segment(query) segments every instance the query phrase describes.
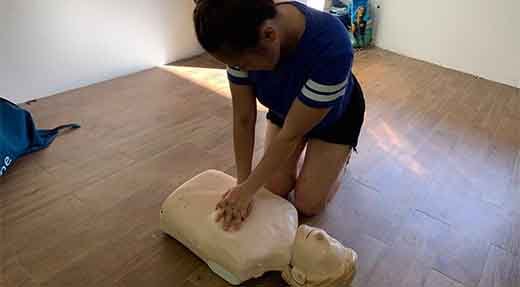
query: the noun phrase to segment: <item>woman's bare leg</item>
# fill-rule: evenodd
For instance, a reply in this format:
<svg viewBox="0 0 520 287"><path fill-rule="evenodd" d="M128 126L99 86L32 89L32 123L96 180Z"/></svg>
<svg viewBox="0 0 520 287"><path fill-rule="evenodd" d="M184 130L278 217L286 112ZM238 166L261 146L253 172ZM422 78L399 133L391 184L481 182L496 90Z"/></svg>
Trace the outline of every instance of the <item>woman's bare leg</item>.
<svg viewBox="0 0 520 287"><path fill-rule="evenodd" d="M334 144L312 138L308 143L302 170L296 182L295 193L295 206L303 215L312 216L321 212L336 193L339 188L346 169L346 166L350 158L352 147L345 145Z"/></svg>

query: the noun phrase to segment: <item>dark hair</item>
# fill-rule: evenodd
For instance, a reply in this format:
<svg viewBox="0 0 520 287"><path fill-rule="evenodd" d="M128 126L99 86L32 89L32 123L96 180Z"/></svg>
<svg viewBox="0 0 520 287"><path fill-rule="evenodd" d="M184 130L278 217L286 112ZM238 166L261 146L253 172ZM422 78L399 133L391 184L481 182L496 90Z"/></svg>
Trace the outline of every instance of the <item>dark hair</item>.
<svg viewBox="0 0 520 287"><path fill-rule="evenodd" d="M193 16L196 34L199 42L204 49L210 53L223 50L241 52L249 48L257 47L259 40L258 34L260 25L266 20L274 18L277 14L273 0L195 0L196 6Z"/></svg>

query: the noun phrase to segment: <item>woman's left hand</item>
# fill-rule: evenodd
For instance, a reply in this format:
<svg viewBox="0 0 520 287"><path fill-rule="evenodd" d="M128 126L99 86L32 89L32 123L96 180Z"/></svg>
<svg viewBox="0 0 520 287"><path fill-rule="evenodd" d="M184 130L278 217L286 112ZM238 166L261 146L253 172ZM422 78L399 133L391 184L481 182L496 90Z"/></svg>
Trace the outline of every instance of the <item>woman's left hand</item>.
<svg viewBox="0 0 520 287"><path fill-rule="evenodd" d="M216 208L219 212L216 219L217 222L223 221L223 227L225 231L235 230L234 231L239 230L242 223L250 214L252 207L252 202L254 193L246 189L243 184L238 184L225 193L221 201L217 204Z"/></svg>

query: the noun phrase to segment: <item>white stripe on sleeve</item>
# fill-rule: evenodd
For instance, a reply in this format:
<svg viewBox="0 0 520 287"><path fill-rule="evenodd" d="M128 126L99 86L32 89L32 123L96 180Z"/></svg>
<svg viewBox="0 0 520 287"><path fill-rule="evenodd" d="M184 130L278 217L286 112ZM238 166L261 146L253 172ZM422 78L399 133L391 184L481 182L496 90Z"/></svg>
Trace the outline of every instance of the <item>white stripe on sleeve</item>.
<svg viewBox="0 0 520 287"><path fill-rule="evenodd" d="M306 85L311 89L317 92L324 93L334 93L339 91L344 88L345 88L346 84L347 84L348 78L346 80L338 84L334 85L326 85L320 84L310 79L307 81Z"/></svg>
<svg viewBox="0 0 520 287"><path fill-rule="evenodd" d="M227 72L231 75L238 78L246 78L248 77L248 73L244 71L239 71L241 70L234 69L230 67L227 67Z"/></svg>
<svg viewBox="0 0 520 287"><path fill-rule="evenodd" d="M344 95L346 91L346 87L334 94L327 94L325 95L316 93L312 91L305 86L302 90L302 94L309 99L313 100L314 101L324 103L333 101Z"/></svg>

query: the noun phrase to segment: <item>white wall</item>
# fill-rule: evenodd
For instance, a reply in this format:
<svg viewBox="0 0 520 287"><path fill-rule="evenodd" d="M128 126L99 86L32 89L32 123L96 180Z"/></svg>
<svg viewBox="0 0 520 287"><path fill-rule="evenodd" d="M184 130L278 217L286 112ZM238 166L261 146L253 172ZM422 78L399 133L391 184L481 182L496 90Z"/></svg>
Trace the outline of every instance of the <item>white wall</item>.
<svg viewBox="0 0 520 287"><path fill-rule="evenodd" d="M514 86L520 87L520 20L518 16L520 9L520 0L373 0L382 7L377 12L378 19L376 39L376 46L402 54L479 76L484 78Z"/></svg>
<svg viewBox="0 0 520 287"><path fill-rule="evenodd" d="M149 68L202 52L195 38L191 18L194 0L84 0L0 0L0 97L4 97L16 102L42 97Z"/></svg>
<svg viewBox="0 0 520 287"><path fill-rule="evenodd" d="M517 36L516 39L516 52L514 53L514 57L516 57L516 67L517 83L517 87L520 88L520 36ZM519 0L518 6L519 6L517 11L520 11L520 2ZM520 22L520 19L516 21ZM520 27L520 25L519 25L516 27ZM517 34L520 34L520 33L517 32ZM519 94L520 96L520 92L519 90Z"/></svg>

